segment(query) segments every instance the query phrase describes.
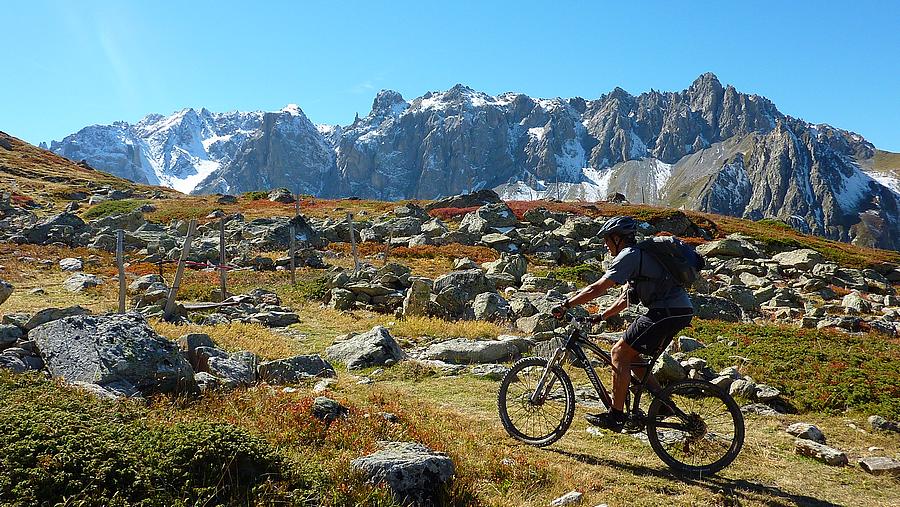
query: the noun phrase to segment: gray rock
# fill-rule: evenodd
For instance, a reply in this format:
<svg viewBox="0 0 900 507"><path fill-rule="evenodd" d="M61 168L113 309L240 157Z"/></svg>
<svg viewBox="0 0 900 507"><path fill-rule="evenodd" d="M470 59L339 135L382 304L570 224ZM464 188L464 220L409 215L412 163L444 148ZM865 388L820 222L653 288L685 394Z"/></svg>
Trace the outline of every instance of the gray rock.
<svg viewBox="0 0 900 507"><path fill-rule="evenodd" d="M330 423L340 418L346 417L350 413L348 409L337 401L327 397L322 396L315 398L312 407L312 412L313 416L326 422Z"/></svg>
<svg viewBox="0 0 900 507"><path fill-rule="evenodd" d="M18 374L29 370L28 365L20 358L12 355L0 354L0 369L5 369Z"/></svg>
<svg viewBox="0 0 900 507"><path fill-rule="evenodd" d="M82 315L87 315L90 313L88 310L76 305L71 307L63 308L48 308L41 310L29 318L23 326L27 332L43 324L67 317Z"/></svg>
<svg viewBox="0 0 900 507"><path fill-rule="evenodd" d="M576 491L572 491L562 496L555 499L550 502L550 507L560 507L578 504L582 502L583 493Z"/></svg>
<svg viewBox="0 0 900 507"><path fill-rule="evenodd" d="M531 340L514 336L501 336L496 340L489 340L479 341L460 338L449 340L428 346L424 354L424 358L457 364L490 363L513 360L530 350L533 344Z"/></svg>
<svg viewBox="0 0 900 507"><path fill-rule="evenodd" d="M98 286L103 284L102 279L94 275L83 273L76 273L67 279L63 284L66 289L71 292L80 292L88 288Z"/></svg>
<svg viewBox="0 0 900 507"><path fill-rule="evenodd" d="M201 393L204 393L215 390L221 387L220 379L209 373L200 371L202 372L195 372L194 376L197 386Z"/></svg>
<svg viewBox="0 0 900 507"><path fill-rule="evenodd" d="M247 351L240 351L224 357L220 356L213 356L208 358L206 371L221 380L224 385L229 388L233 388L241 386L248 386L256 381L256 375L258 360L256 355Z"/></svg>
<svg viewBox="0 0 900 507"><path fill-rule="evenodd" d="M795 442L795 452L800 455L807 456L829 465L834 466L843 466L848 464L848 460L847 455L843 452L828 446L806 439L797 439Z"/></svg>
<svg viewBox="0 0 900 507"><path fill-rule="evenodd" d="M470 373L474 376L490 380L497 381L501 380L509 371L509 367L499 364L487 363L489 364L479 364L475 365L470 368Z"/></svg>
<svg viewBox="0 0 900 507"><path fill-rule="evenodd" d="M83 263L81 259L73 258L64 258L59 261L59 266L61 270L66 271L80 271L83 267Z"/></svg>
<svg viewBox="0 0 900 507"><path fill-rule="evenodd" d="M734 380L730 377L726 376L722 376L720 375L710 380L710 383L719 387L726 391L729 391L730 387Z"/></svg>
<svg viewBox="0 0 900 507"><path fill-rule="evenodd" d="M695 294L690 295L695 311L695 315L699 318L709 320L722 320L730 322L737 322L741 321L743 314L742 310L735 302L719 297Z"/></svg>
<svg viewBox="0 0 900 507"><path fill-rule="evenodd" d="M467 213L460 222L459 230L467 233L481 235L497 232L505 233L508 229L518 225L518 221L510 208L504 203L497 203L495 204L487 204L470 213Z"/></svg>
<svg viewBox="0 0 900 507"><path fill-rule="evenodd" d="M826 444L826 437L819 428L814 425L807 423L800 422L790 425L786 430L786 432L791 435L801 439L811 440L822 444Z"/></svg>
<svg viewBox="0 0 900 507"><path fill-rule="evenodd" d="M175 343L160 337L149 326L143 317L134 313L120 315L80 316L65 317L39 326L29 331L29 338L36 343L51 374L62 377L68 381L80 381L105 386L112 384L130 386L141 393L170 392L181 388L192 389L194 385L193 370Z"/></svg>
<svg viewBox="0 0 900 507"><path fill-rule="evenodd" d="M652 371L653 374L661 384L666 384L683 380L687 378L687 373L680 363L673 357L667 353L663 353L654 365Z"/></svg>
<svg viewBox="0 0 900 507"><path fill-rule="evenodd" d="M162 277L157 274L150 274L139 277L129 284L129 289L134 292L141 292L145 291L152 286L158 284L165 286L165 283Z"/></svg>
<svg viewBox="0 0 900 507"><path fill-rule="evenodd" d="M493 283L485 277L484 273L479 269L468 269L470 270L453 271L438 278L434 281L433 290L434 294L439 294L449 288L454 288L465 294L467 299L472 300L476 296L484 292L493 292L495 288Z"/></svg>
<svg viewBox="0 0 900 507"><path fill-rule="evenodd" d="M900 461L887 457L866 457L858 460L858 463L863 470L874 475L890 475L896 477L900 476Z"/></svg>
<svg viewBox="0 0 900 507"><path fill-rule="evenodd" d="M516 285L521 284L521 279L527 271L527 260L524 255L516 254L510 254L503 252L498 260L491 262L483 263L487 276L505 274L512 276Z"/></svg>
<svg viewBox="0 0 900 507"><path fill-rule="evenodd" d="M403 301L402 310L404 316L425 316L428 314L431 292L434 282L428 278L416 277L410 277L410 286Z"/></svg>
<svg viewBox="0 0 900 507"><path fill-rule="evenodd" d="M504 321L508 319L511 313L510 307L507 301L497 293L493 292L485 292L476 296L472 306L474 313L476 319L488 321Z"/></svg>
<svg viewBox="0 0 900 507"><path fill-rule="evenodd" d="M343 311L352 309L355 299L352 291L335 287L330 290L329 305L333 308L337 310Z"/></svg>
<svg viewBox="0 0 900 507"><path fill-rule="evenodd" d="M878 415L873 415L868 418L868 421L873 430L880 431L887 431L900 433L900 422L888 420Z"/></svg>
<svg viewBox="0 0 900 507"><path fill-rule="evenodd" d="M287 204L294 202L294 197L290 190L285 188L277 188L270 191L268 195L268 200L270 201Z"/></svg>
<svg viewBox="0 0 900 507"><path fill-rule="evenodd" d="M10 296L14 290L14 286L8 282L4 280L0 279L0 304L4 303Z"/></svg>
<svg viewBox="0 0 900 507"><path fill-rule="evenodd" d="M747 399L754 399L756 395L757 385L752 380L744 379L739 379L732 382L729 390L729 394L734 397L741 397Z"/></svg>
<svg viewBox="0 0 900 507"><path fill-rule="evenodd" d="M760 403L754 403L750 404L741 406L741 412L745 414L753 414L763 416L777 416L781 414L773 408L767 405Z"/></svg>
<svg viewBox="0 0 900 507"><path fill-rule="evenodd" d="M843 297L841 304L847 311L848 313L855 314L866 314L871 313L871 303L865 299L857 292L853 292Z"/></svg>
<svg viewBox="0 0 900 507"><path fill-rule="evenodd" d="M254 314L249 319L251 323L256 323L261 324L267 327L286 327L300 322L299 316L295 313L291 312L275 311L267 311Z"/></svg>
<svg viewBox="0 0 900 507"><path fill-rule="evenodd" d="M7 324L0 324L0 349L2 349L11 346L17 342L23 335L22 329L15 325Z"/></svg>
<svg viewBox="0 0 900 507"><path fill-rule="evenodd" d="M446 454L433 451L421 444L409 442L380 442L381 450L367 456L353 460L350 466L360 471L372 482L386 484L392 492L395 501L405 505L410 503L418 506L435 505L440 488L454 476L455 470L453 462Z"/></svg>
<svg viewBox="0 0 900 507"><path fill-rule="evenodd" d="M326 355L329 360L342 363L349 369L358 369L372 366L392 364L404 358L405 355L387 329L379 325L367 332L360 334L350 334L343 340L335 343L326 349Z"/></svg>
<svg viewBox="0 0 900 507"><path fill-rule="evenodd" d="M258 368L258 375L260 379L271 384L283 384L296 383L314 377L331 377L335 376L334 368L317 354L303 355L261 363Z"/></svg>
<svg viewBox="0 0 900 507"><path fill-rule="evenodd" d="M529 274L527 274L522 277L522 283L520 290L527 292L542 292L544 293L551 290L556 290L562 292L568 292L570 288L567 282L550 277L540 277Z"/></svg>
<svg viewBox="0 0 900 507"><path fill-rule="evenodd" d="M768 402L777 399L782 393L776 388L765 384L757 384L756 389L754 395L754 399L763 402Z"/></svg>
<svg viewBox="0 0 900 507"><path fill-rule="evenodd" d="M808 271L812 269L814 265L821 263L824 259L820 253L811 249L800 249L776 254L771 258L782 267L790 267L801 270Z"/></svg>
<svg viewBox="0 0 900 507"><path fill-rule="evenodd" d="M706 345L696 339L690 337L684 336L679 336L678 339L678 350L685 353L689 353L706 347Z"/></svg>

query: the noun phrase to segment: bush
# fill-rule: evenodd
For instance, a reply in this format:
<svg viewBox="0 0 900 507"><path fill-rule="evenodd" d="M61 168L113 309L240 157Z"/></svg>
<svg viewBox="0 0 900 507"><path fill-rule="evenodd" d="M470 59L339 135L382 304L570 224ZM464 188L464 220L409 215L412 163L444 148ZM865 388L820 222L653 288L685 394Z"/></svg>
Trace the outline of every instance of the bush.
<svg viewBox="0 0 900 507"><path fill-rule="evenodd" d="M268 198L268 192L262 191L250 191L242 194L242 198L252 201L266 199Z"/></svg>
<svg viewBox="0 0 900 507"><path fill-rule="evenodd" d="M282 468L281 459L266 443L231 425L195 422L167 426L148 424L137 407L98 401L36 377L0 375L0 404L16 409L0 411L0 504L14 506L49 505L74 502L85 505L126 505L139 502L148 505L210 504L232 503L253 497L253 487L267 478L278 478Z"/></svg>
<svg viewBox="0 0 900 507"><path fill-rule="evenodd" d="M736 357L748 358L749 362L742 369L756 380L779 388L785 397L801 411L818 411L834 413L855 411L867 414L876 413L892 418L900 417L900 350L899 340L874 333L855 335L831 331L809 330L783 325L733 324L717 321L694 320L692 335L710 345L691 354L707 359L714 370L735 365ZM729 347L716 341L719 334L737 342L737 347Z"/></svg>
<svg viewBox="0 0 900 507"><path fill-rule="evenodd" d="M148 202L144 200L128 199L119 200L103 201L91 207L84 213L83 217L90 220L97 219L109 216L130 213Z"/></svg>

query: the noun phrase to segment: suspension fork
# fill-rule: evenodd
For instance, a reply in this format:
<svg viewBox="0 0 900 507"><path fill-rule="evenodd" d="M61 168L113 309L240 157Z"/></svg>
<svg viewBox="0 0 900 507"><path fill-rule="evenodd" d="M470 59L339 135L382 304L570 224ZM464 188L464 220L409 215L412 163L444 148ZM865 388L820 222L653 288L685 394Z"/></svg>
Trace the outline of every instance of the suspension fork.
<svg viewBox="0 0 900 507"><path fill-rule="evenodd" d="M555 376L549 383L547 380L550 375L551 370L559 364L564 356L567 348L563 346L556 349L552 357L548 362L546 367L534 391L529 398L530 404L539 404L544 402L550 391L555 380Z"/></svg>

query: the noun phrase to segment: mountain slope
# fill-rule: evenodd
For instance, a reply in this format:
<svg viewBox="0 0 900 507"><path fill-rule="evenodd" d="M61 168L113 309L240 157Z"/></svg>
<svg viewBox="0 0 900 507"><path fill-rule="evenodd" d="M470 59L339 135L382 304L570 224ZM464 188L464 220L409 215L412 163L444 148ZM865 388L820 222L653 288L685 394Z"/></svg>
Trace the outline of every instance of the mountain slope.
<svg viewBox="0 0 900 507"><path fill-rule="evenodd" d="M248 137L259 128L263 112L213 113L205 109L185 109L168 116L153 114L147 116L134 125L119 121L111 125L96 125L87 127L57 142L51 142L50 150L73 160L84 160L91 165L115 175L139 182L167 186L186 193L191 191L203 179L222 165L230 162Z"/></svg>
<svg viewBox="0 0 900 507"><path fill-rule="evenodd" d="M134 179L158 182L197 193L238 192L281 186L320 196L349 196L393 200L408 198L430 199L490 187L509 200L551 197L597 201L617 191L631 201L710 211L739 217L780 219L801 230L841 240L894 249L900 248L899 169L885 168L887 157L859 135L824 125L814 125L782 114L770 100L722 85L714 74L706 73L681 92L652 91L633 96L619 88L597 99L537 99L511 92L494 97L461 85L406 101L397 91L379 91L369 114L347 126L314 126L297 107L294 113L268 113L255 124L248 120L236 135L216 153L197 139L212 139L203 119L213 113L190 114L189 109L167 118L155 114L144 119L162 133L154 137L148 129L119 124L84 129L74 141L53 149L77 160L81 154L97 167ZM179 130L166 125L186 125Z"/></svg>

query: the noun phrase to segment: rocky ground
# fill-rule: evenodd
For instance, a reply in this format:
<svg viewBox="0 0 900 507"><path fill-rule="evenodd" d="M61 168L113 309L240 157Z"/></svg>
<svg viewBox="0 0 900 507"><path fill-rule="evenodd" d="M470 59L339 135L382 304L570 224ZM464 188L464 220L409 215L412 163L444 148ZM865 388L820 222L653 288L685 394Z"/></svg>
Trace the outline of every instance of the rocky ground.
<svg viewBox="0 0 900 507"><path fill-rule="evenodd" d="M209 497L231 502L242 495L251 502L388 505L392 502L517 505L582 504L889 505L900 499L899 419L900 303L896 293L900 270L890 254L816 240L804 243L772 223L776 238L758 234L758 223L730 231L715 219L655 208L582 207L550 202L521 207L486 191L430 203L323 202L305 200L296 216L290 192L214 197L190 214L180 209L196 203L142 190L101 188L65 202L66 210L30 209L12 201L0 209L0 267L2 397L23 407L24 424L33 429L46 414L31 405L30 391L60 401L49 404L63 413L83 411L102 421L124 406L170 431L182 424L222 423L265 449L265 466ZM664 381L701 377L728 389L740 401L748 420L748 444L738 461L718 477L691 482L672 476L639 439L589 431L581 421L550 451L522 447L504 435L495 411L496 384L513 360L545 349L558 332L549 310L573 290L600 277L608 257L596 234L608 209L632 211L642 219L641 235L675 234L695 244L709 262L692 294L699 318L654 367ZM97 478L91 464L57 484L0 459L14 479L0 482L0 498L26 506L39 492L56 499L108 493L63 485ZM201 218L173 319L161 320L177 260L191 217ZM114 315L118 286L113 254L116 230L125 230L128 314ZM223 301L218 294L219 224L224 221L230 292ZM594 328L598 340L612 341L634 313ZM190 480L167 490L171 500L199 501ZM582 408L597 407L584 378L574 375ZM291 228L295 233L298 283L289 283ZM196 302L221 303L204 311L193 308ZM129 482L132 500L142 497L138 487Z"/></svg>

